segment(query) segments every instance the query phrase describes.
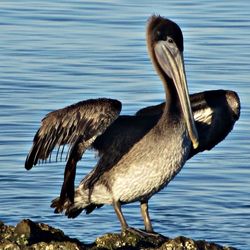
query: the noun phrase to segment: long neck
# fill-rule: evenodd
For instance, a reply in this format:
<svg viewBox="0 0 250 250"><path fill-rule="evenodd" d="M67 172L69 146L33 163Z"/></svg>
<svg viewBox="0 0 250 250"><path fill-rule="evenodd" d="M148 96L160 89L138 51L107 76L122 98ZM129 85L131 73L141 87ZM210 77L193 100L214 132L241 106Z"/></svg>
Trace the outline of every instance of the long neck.
<svg viewBox="0 0 250 250"><path fill-rule="evenodd" d="M163 73L163 75L159 78L164 78L164 80L162 80L165 92L166 103L164 113L167 114L171 115L175 114L178 115L182 115L182 112L179 97L173 81L173 80Z"/></svg>
<svg viewBox="0 0 250 250"><path fill-rule="evenodd" d="M173 81L172 79L167 76L161 68L158 62L157 61L155 54L154 54L152 46L148 40L147 42L149 55L157 73L162 81L164 87L165 93L166 103L163 114L162 119L165 119L169 117L167 116L177 115L182 116L182 112L179 97Z"/></svg>

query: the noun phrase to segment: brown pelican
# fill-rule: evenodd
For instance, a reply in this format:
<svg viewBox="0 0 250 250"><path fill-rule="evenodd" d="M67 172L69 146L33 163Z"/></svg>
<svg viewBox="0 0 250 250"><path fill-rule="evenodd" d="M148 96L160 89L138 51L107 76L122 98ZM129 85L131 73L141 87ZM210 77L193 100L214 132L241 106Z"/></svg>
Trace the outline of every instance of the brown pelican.
<svg viewBox="0 0 250 250"><path fill-rule="evenodd" d="M152 16L148 22L147 33L147 43L148 51L154 66L163 83L166 97L166 102L155 106L144 108L132 116L119 115L121 108L121 102L111 99L93 99L80 102L68 107L51 112L42 121L42 125L35 135L32 147L25 163L26 170L40 162L49 159L54 148L69 144L69 149L63 183L60 196L51 202L55 212L64 212L70 218L76 217L84 210L88 213L105 204L112 204L124 231L128 226L121 209L122 204L139 201L146 231L152 233L153 229L148 211L148 202L151 197L169 183L181 169L186 161L198 152L209 150L226 137L233 127L240 114L240 102L236 93L232 91L219 90L202 92L189 96L186 80L183 57L183 38L181 30L177 24L168 19L158 16ZM81 182L76 190L73 189L77 163L87 148L93 148L98 151L100 157L96 166Z"/></svg>

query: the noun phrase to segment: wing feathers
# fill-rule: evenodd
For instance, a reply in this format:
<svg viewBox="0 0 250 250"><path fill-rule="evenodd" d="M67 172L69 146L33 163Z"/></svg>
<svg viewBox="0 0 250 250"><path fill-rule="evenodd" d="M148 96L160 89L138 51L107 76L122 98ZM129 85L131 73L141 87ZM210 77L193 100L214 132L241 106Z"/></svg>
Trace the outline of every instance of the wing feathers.
<svg viewBox="0 0 250 250"><path fill-rule="evenodd" d="M26 169L32 168L32 166L37 164L39 160L44 160L51 159L52 152L55 147L58 147L55 158L57 160L62 158L64 147L67 143L69 146L69 153L72 147L72 146L78 139L80 136L84 142L84 140L88 141L92 137L96 137L104 131L118 116L121 110L121 103L117 100L101 98L103 99L92 99L80 102L59 110L53 111L46 115L42 122L41 126L34 137L33 145L27 157L25 165ZM60 153L60 146L64 146ZM90 146L87 143L86 146Z"/></svg>

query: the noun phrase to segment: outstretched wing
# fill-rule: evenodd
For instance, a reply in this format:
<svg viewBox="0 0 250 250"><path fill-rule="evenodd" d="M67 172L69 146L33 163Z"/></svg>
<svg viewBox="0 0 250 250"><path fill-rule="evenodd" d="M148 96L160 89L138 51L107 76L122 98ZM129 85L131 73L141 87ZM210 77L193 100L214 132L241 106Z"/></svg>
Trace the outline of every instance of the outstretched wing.
<svg viewBox="0 0 250 250"><path fill-rule="evenodd" d="M51 159L51 155L56 146L58 149L55 158L57 160L62 158L58 155L62 153L63 149L60 151L60 146L69 145L69 151L68 156L74 144L78 141L85 142L85 149L89 147L92 141L108 127L118 116L121 110L121 103L116 100L101 98L103 99L93 99L82 101L67 107L48 113L42 121L42 123L33 140L33 145L26 159L25 166L27 170L31 169L33 165L37 164L39 160L45 161L43 160Z"/></svg>
<svg viewBox="0 0 250 250"><path fill-rule="evenodd" d="M69 145L67 161L64 176L64 182L61 189L60 202L63 202L68 197L72 202L74 194L74 182L77 162L81 159L82 155L88 147L90 147L96 137L103 133L110 124L118 117L121 110L121 104L119 101L111 99L103 99L92 99L80 102L62 109L57 110L50 113L42 120L42 123L34 138L32 147L27 157L25 164L25 169L31 169L33 165L37 164L39 160L46 160L51 157L54 148L58 147L56 159L58 158L60 146L64 147L65 145Z"/></svg>
<svg viewBox="0 0 250 250"><path fill-rule="evenodd" d="M202 151L211 149L225 138L232 129L235 123L239 119L240 113L240 101L238 96L235 92L227 90L214 90L210 91L207 91L190 95L191 105L199 138L199 144L198 148L194 149L192 148L190 152L189 158ZM165 102L158 105L144 108L138 111L135 115L142 116L161 116L162 113L165 106Z"/></svg>

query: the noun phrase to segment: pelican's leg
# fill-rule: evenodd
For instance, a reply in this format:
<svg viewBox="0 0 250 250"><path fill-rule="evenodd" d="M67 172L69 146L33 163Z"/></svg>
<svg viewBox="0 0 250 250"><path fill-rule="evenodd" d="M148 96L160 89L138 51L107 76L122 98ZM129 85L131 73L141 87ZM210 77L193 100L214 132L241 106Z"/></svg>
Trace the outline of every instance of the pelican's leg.
<svg viewBox="0 0 250 250"><path fill-rule="evenodd" d="M113 203L114 209L121 224L122 230L123 231L125 231L128 227L128 225L125 219L121 209L121 203L118 201L114 201Z"/></svg>
<svg viewBox="0 0 250 250"><path fill-rule="evenodd" d="M164 240L164 237L160 235L153 232L153 230L149 216L148 211L148 203L146 202L141 202L141 210L145 225L146 232L139 229L132 228L128 227L128 225L123 215L121 208L121 203L118 201L114 201L113 203L114 209L121 224L122 230L123 231L128 231L139 236L140 237L144 238L149 236L158 237L162 237Z"/></svg>
<svg viewBox="0 0 250 250"><path fill-rule="evenodd" d="M150 232L149 233L153 232L153 229L149 215L148 208L148 201L141 201L141 212L144 222L146 232Z"/></svg>

